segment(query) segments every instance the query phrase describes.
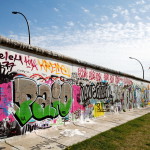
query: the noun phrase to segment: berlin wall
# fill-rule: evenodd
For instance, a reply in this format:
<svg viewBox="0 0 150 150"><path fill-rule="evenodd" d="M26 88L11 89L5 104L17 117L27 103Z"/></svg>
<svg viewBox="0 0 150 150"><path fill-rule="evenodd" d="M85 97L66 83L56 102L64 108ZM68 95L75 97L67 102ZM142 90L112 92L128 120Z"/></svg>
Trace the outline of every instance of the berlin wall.
<svg viewBox="0 0 150 150"><path fill-rule="evenodd" d="M72 122L77 120L80 121L81 117L86 118L90 118L102 116L106 113L112 111L120 111L125 113L131 109L137 109L141 107L145 107L149 104L150 82L134 76L95 65L58 54L54 52L45 50L38 47L35 47L15 41L5 38L0 36L0 137L7 137L24 134L31 131L56 125L63 125L64 121Z"/></svg>

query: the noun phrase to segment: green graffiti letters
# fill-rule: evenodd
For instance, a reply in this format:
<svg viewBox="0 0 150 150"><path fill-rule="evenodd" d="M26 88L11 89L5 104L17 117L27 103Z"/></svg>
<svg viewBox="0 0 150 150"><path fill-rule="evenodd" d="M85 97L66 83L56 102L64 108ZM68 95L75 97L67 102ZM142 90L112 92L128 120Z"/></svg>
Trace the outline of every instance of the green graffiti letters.
<svg viewBox="0 0 150 150"><path fill-rule="evenodd" d="M14 114L15 117L18 121L21 126L24 126L32 117L37 120L42 120L46 118L51 118L51 119L55 118L59 115L63 117L65 117L69 112L71 107L72 101L71 87L69 83L66 83L66 82L61 85L57 83L58 82L53 83L51 87L47 84L43 84L37 85L35 81L28 78L19 77L19 78L14 79L14 104L17 108Z"/></svg>
<svg viewBox="0 0 150 150"><path fill-rule="evenodd" d="M35 119L39 120L40 119L47 118L45 117L49 118L47 117L52 118L54 118L56 116L56 112L55 108L48 106L47 105L44 109L42 105L41 107L41 105L36 103L35 101L32 106L33 114Z"/></svg>
<svg viewBox="0 0 150 150"><path fill-rule="evenodd" d="M20 108L16 110L15 115L19 120L20 118L21 124L26 124L27 121L28 123L28 120L32 117L32 113L30 109L30 107L29 107L32 102L31 100L27 100L29 101L24 101L20 106Z"/></svg>

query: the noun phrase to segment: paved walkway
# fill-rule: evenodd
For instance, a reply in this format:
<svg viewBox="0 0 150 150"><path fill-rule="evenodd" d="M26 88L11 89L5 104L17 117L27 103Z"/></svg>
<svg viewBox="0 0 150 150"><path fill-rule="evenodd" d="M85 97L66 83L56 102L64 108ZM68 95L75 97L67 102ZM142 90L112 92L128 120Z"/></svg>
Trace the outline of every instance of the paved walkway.
<svg viewBox="0 0 150 150"><path fill-rule="evenodd" d="M124 123L134 119L148 113L150 113L150 107L146 107L146 108L137 109L126 112L116 113L111 114L109 113L104 116L83 121L81 121L73 123L66 123L66 125L59 126L55 126L47 129L36 130L31 133L27 133L27 134L21 136L17 136L5 139L1 139L0 142L0 150L4 149L7 150L17 150L15 149L22 150L49 150L47 149L56 150L61 150L71 145L89 138L95 135L110 129L116 126L118 126Z"/></svg>

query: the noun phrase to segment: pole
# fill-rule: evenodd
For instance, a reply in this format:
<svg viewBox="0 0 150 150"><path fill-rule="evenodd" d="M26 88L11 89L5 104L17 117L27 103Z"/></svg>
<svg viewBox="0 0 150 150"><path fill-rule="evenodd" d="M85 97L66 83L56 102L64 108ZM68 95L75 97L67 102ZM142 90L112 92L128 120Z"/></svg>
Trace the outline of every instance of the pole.
<svg viewBox="0 0 150 150"><path fill-rule="evenodd" d="M138 59L131 57L128 58L133 59L134 59L139 62L142 68L143 74L143 80L144 78L144 68L142 64Z"/></svg>
<svg viewBox="0 0 150 150"><path fill-rule="evenodd" d="M28 21L24 14L20 12L13 11L12 13L15 14L19 14L23 16L26 21L28 29L29 42L29 46L31 44L30 41L30 30Z"/></svg>

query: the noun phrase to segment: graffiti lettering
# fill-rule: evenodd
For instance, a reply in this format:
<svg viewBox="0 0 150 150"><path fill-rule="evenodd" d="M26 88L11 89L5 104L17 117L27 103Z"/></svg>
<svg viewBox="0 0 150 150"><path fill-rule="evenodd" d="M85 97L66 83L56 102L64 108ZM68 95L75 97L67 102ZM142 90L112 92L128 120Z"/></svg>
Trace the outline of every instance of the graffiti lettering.
<svg viewBox="0 0 150 150"><path fill-rule="evenodd" d="M100 73L94 72L96 71L91 70L89 73L89 80L95 80L99 82L100 82L101 78L101 77Z"/></svg>
<svg viewBox="0 0 150 150"><path fill-rule="evenodd" d="M50 61L42 60L38 60L38 63L42 71L43 69L47 72L50 71L50 73L60 74L64 75L68 77L71 77L71 73L69 67L66 67L66 66L59 63L53 63Z"/></svg>
<svg viewBox="0 0 150 150"><path fill-rule="evenodd" d="M94 80L100 82L101 80L101 74L97 72L93 71L95 70L90 70L89 73L87 69L86 71L86 68L78 68L78 77L81 78L85 78L90 80Z"/></svg>
<svg viewBox="0 0 150 150"><path fill-rule="evenodd" d="M31 80L27 78L16 78L14 81L14 102L16 105L15 109L16 111L14 115L20 124L22 126L28 122L32 117L38 120L42 120L46 118L55 118L59 115L63 117L65 117L69 112L71 105L72 101L71 92L71 87L68 83L64 83L61 85L56 82L50 87L50 86L46 84L42 84L38 86L34 80Z"/></svg>
<svg viewBox="0 0 150 150"><path fill-rule="evenodd" d="M106 84L99 84L95 85L85 85L87 86L81 85L81 100L84 104L85 106L86 104L87 103L89 99L101 99L110 98L111 96L111 91L110 86L109 86Z"/></svg>
<svg viewBox="0 0 150 150"><path fill-rule="evenodd" d="M15 65L14 63L10 63L6 61L7 62L4 62L0 63L0 83L6 83L10 81L11 79L12 81L12 79L15 75L16 73L11 72L13 68Z"/></svg>
<svg viewBox="0 0 150 150"><path fill-rule="evenodd" d="M150 105L150 84L141 80L129 78L126 76L117 75L113 73L107 72L107 68L104 72L97 68L93 69L87 65L80 66L64 61L54 60L38 55L38 56L25 52L11 49L7 50L3 45L0 49L0 137L6 137L14 135L23 134L26 132L30 132L37 129L47 128L54 124L62 124L66 121L76 120L82 118L98 117L104 115L105 112L125 111L128 109L143 107L149 103ZM39 146L47 145L45 143ZM33 147L34 150L39 147Z"/></svg>
<svg viewBox="0 0 150 150"><path fill-rule="evenodd" d="M3 62L0 62L0 83L6 83L13 79L13 77L17 74L14 72L12 72L12 70L15 65L14 63L10 63L7 61Z"/></svg>
<svg viewBox="0 0 150 150"><path fill-rule="evenodd" d="M78 68L78 77L81 78L88 78L88 73L86 69L87 68Z"/></svg>
<svg viewBox="0 0 150 150"><path fill-rule="evenodd" d="M31 59L30 56L25 56L24 62L25 62L27 68L31 68L31 72L34 68L37 70L38 70L37 66L36 61L35 59Z"/></svg>
<svg viewBox="0 0 150 150"><path fill-rule="evenodd" d="M104 74L104 79L105 81L109 81L109 74L104 73L106 74Z"/></svg>
<svg viewBox="0 0 150 150"><path fill-rule="evenodd" d="M110 83L114 83L114 76L112 75L110 75Z"/></svg>
<svg viewBox="0 0 150 150"><path fill-rule="evenodd" d="M11 55L6 51L5 53L0 53L0 59L4 59L6 61L15 61L13 62L17 61L20 61L23 66L22 56L20 55L15 54L15 56Z"/></svg>
<svg viewBox="0 0 150 150"><path fill-rule="evenodd" d="M12 71L13 67L16 66L14 63L10 63L7 61L5 62L0 63L0 74L3 74L1 73L6 74L7 74L7 73Z"/></svg>

